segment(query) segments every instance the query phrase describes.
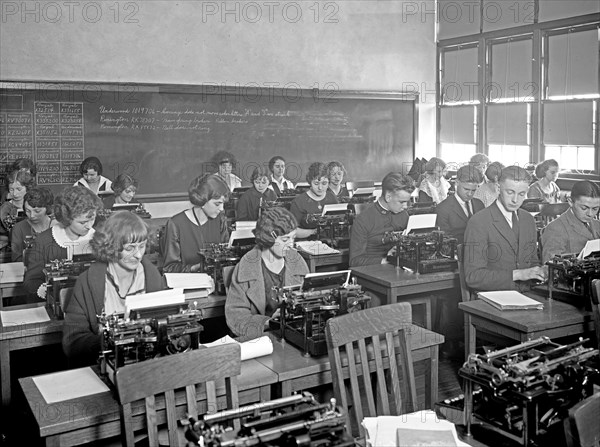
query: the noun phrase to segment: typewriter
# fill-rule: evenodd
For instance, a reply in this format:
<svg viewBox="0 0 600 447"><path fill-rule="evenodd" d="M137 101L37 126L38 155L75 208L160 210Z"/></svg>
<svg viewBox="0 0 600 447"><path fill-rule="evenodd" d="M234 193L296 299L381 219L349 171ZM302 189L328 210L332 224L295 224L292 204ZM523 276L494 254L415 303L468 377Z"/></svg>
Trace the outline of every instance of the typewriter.
<svg viewBox="0 0 600 447"><path fill-rule="evenodd" d="M413 230L405 236L401 231L386 232L382 239L383 244L394 243L396 249L394 255L388 255L388 262L398 267L407 268L422 274L440 272L451 271L455 270L458 266L455 256L456 252L457 239L446 236L443 231L432 229L420 229Z"/></svg>
<svg viewBox="0 0 600 447"><path fill-rule="evenodd" d="M330 246L337 249L342 248L348 248L350 244L350 230L354 217L353 207L323 215L319 214L309 214L306 219L308 224L316 224L317 231L316 238Z"/></svg>
<svg viewBox="0 0 600 447"><path fill-rule="evenodd" d="M567 302L577 306L591 310L591 289L592 279L600 279L600 252L594 252L584 259L578 259L578 254L570 254L556 255L545 264L548 266L548 288L549 298Z"/></svg>
<svg viewBox="0 0 600 447"><path fill-rule="evenodd" d="M468 432L472 423L478 423L523 445L553 445L552 438L555 429L562 430L562 420L567 416L569 408L593 393L593 387L600 377L597 367L598 350L583 346L589 341L581 339L569 345L558 345L545 336L507 348L481 355L472 353L459 371L459 375L465 379L465 412ZM471 395L474 386L479 387L476 399Z"/></svg>
<svg viewBox="0 0 600 447"><path fill-rule="evenodd" d="M436 202L413 202L406 212L410 215L433 214L436 214Z"/></svg>
<svg viewBox="0 0 600 447"><path fill-rule="evenodd" d="M204 327L200 323L203 318L202 311L196 307L196 302L166 305L132 311L127 319L118 314L107 315L103 314L98 316L99 330L101 337L101 350L100 354L101 372L108 375L110 380L114 383L114 379L119 368L129 364L136 363L159 356L176 354L198 348L200 335Z"/></svg>
<svg viewBox="0 0 600 447"><path fill-rule="evenodd" d="M49 315L56 319L64 319L64 308L66 304L67 293L67 289L72 288L75 284L77 277L82 273L87 270L94 261L93 255L90 254L74 255L72 260L53 260L46 264L43 270L45 281L48 286L46 296L46 307Z"/></svg>
<svg viewBox="0 0 600 447"><path fill-rule="evenodd" d="M334 398L329 404L319 404L309 392L303 393L256 404L238 409L228 410L212 414L206 414L197 420L189 417L185 436L190 447L200 445L207 447L275 446L335 447L354 446L354 440L347 432L345 426L346 419L337 406ZM234 430L234 420L239 420L240 428Z"/></svg>
<svg viewBox="0 0 600 447"><path fill-rule="evenodd" d="M260 212L273 207L281 207L285 208L289 210L292 202L296 196L295 192L291 189L292 193L287 193L287 191L278 196L276 200L272 201L266 200L261 199L260 204Z"/></svg>
<svg viewBox="0 0 600 447"><path fill-rule="evenodd" d="M310 274L306 275L302 285L274 289L273 294L280 303L280 316L278 320L269 320L270 328L281 338L302 349L305 356L318 356L326 354L327 350L324 330L326 321L333 317L368 308L371 298L363 292L361 286L350 282L350 270L344 271Z"/></svg>
<svg viewBox="0 0 600 447"><path fill-rule="evenodd" d="M232 245L226 243L216 244L205 244L205 247L199 251L203 265L203 271L212 277L215 285L215 291L221 295L226 295L225 284L223 274L223 268L229 266L235 266L239 262L243 255L249 251L254 247L255 241L254 237L247 239L240 239L233 241Z"/></svg>
<svg viewBox="0 0 600 447"><path fill-rule="evenodd" d="M20 210L18 210L16 214L7 214L3 220L3 223L6 229L10 231L17 223L26 219L26 215L24 211Z"/></svg>

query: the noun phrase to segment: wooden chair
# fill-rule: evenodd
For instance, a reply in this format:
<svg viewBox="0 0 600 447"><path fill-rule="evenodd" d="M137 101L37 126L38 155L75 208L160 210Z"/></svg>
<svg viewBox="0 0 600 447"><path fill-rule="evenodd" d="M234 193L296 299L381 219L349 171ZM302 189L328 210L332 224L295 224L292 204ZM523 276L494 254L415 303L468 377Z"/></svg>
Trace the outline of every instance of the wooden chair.
<svg viewBox="0 0 600 447"><path fill-rule="evenodd" d="M410 304L403 302L358 311L331 319L326 323L325 332L332 375L334 395L346 414L347 426L352 428L352 434L364 439L365 433L361 423L364 416L403 414L416 410L417 398L410 339L410 330L412 326L412 314ZM352 408L355 424L351 423L348 398L344 380L349 376ZM371 375L372 371L376 374L375 378L377 393L375 397ZM400 379L400 370L402 374L402 383ZM360 375L362 383L358 384Z"/></svg>
<svg viewBox="0 0 600 447"><path fill-rule="evenodd" d="M139 427L135 426L132 405L134 401L145 399L146 422L149 444L156 447L159 443L157 426L165 421L164 412L156 410L166 409L169 445L179 445L177 420L187 414L197 419L198 414L197 400L206 398L207 413L215 413L218 409L215 381L225 378L227 409L237 408L239 404L238 400L237 377L241 371L240 348L236 343L216 347L196 350L170 356L162 357L126 366L117 371L116 381L121 407L124 443L129 447L134 446L134 430ZM183 408L177 409L175 389L185 388L185 398L187 405L183 414ZM156 399L155 395L164 394L164 399ZM205 384L198 390L196 384Z"/></svg>
<svg viewBox="0 0 600 447"><path fill-rule="evenodd" d="M235 266L224 266L222 272L223 276L223 280L226 291L228 291L232 281L233 273Z"/></svg>
<svg viewBox="0 0 600 447"><path fill-rule="evenodd" d="M597 347L600 348L600 279L593 279L592 282L592 291L591 295L592 301L592 308L594 319L595 328L597 341Z"/></svg>
<svg viewBox="0 0 600 447"><path fill-rule="evenodd" d="M469 302L472 298L472 294L471 289L467 286L464 268L464 249L465 249L463 244L459 244L457 247L457 253L459 272L459 278L461 293L461 298L462 302Z"/></svg>
<svg viewBox="0 0 600 447"><path fill-rule="evenodd" d="M568 418L565 418L564 425L566 442L568 447L573 447L577 446L586 447L600 447L600 424L597 422L600 421L600 393L597 393L592 396L580 402L570 409Z"/></svg>

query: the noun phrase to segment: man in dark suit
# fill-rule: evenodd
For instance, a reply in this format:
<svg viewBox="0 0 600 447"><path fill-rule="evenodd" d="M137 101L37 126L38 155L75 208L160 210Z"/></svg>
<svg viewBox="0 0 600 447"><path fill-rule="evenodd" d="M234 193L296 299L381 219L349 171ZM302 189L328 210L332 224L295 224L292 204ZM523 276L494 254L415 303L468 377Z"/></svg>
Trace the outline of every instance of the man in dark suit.
<svg viewBox="0 0 600 447"><path fill-rule="evenodd" d="M456 193L448 197L436 207L436 212L437 216L436 225L438 227L448 235L457 239L457 244L462 244L467 223L471 216L485 208L483 202L473 197L479 186L483 181L483 176L479 170L472 166L467 165L460 168L457 172L457 177L455 187Z"/></svg>
<svg viewBox="0 0 600 447"><path fill-rule="evenodd" d="M547 269L541 266L538 257L536 228L534 219L528 212L519 209L526 197L531 177L526 170L517 166L510 166L503 169L499 181L500 192L498 199L492 205L476 214L468 221L464 239L464 264L466 284L474 290L500 290L511 289L523 291L529 289L529 280L546 281Z"/></svg>

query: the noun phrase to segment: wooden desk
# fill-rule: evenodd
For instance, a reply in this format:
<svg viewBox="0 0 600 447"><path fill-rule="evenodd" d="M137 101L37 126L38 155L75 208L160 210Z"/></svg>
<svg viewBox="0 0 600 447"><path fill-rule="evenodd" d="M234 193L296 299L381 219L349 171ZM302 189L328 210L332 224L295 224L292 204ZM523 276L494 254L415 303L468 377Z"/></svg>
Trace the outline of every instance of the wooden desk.
<svg viewBox="0 0 600 447"><path fill-rule="evenodd" d="M387 300L385 304L389 304L397 302L400 295L400 301L410 302L412 306L419 305L425 306L425 325L426 329L432 329L432 299L436 296L428 293L438 291L459 288L458 272L445 272L426 274L412 273L388 264L382 265L374 265L352 268L353 275L366 292L370 291L385 296Z"/></svg>
<svg viewBox="0 0 600 447"><path fill-rule="evenodd" d="M314 357L303 357L301 350L290 344L276 338L274 334L269 334L274 346L274 351L272 355L255 359L273 371L278 375L278 389L273 397L290 396L292 392L332 383L330 362L328 356ZM411 339L413 360L415 367L415 375L424 379L425 392L423 401L428 408L433 408L433 404L437 401L438 385L438 348L444 341L444 336L414 325L411 331Z"/></svg>
<svg viewBox="0 0 600 447"><path fill-rule="evenodd" d="M220 317L224 316L224 307L226 299L226 296L214 294L212 294L207 297L197 297L196 293L192 291L184 293L186 300L197 300L197 307L202 310L203 316L204 319Z"/></svg>
<svg viewBox="0 0 600 447"><path fill-rule="evenodd" d="M41 323L23 324L4 327L0 318L0 393L3 406L7 406L11 400L11 377L10 354L13 351L42 346L61 343L63 322L59 320L51 320ZM3 310L8 311L39 307L43 307L45 303L36 303L17 306L13 306Z"/></svg>
<svg viewBox="0 0 600 447"><path fill-rule="evenodd" d="M46 403L31 377L18 379L30 408L39 428L40 436L45 438L46 446L68 446L86 444L94 441L119 435L121 431L119 404L113 390L98 394L51 404ZM277 375L254 359L242 362L241 374L238 378L239 402L242 405L269 400L271 386L277 379ZM135 419L135 430L145 426L145 408L142 400L132 406ZM220 409L224 409L226 405L224 384L216 386ZM184 416L184 396L175 397L180 416ZM199 411L204 412L206 408L205 396L199 395ZM164 398L156 403L157 408L164 408ZM166 421L163 410L162 419Z"/></svg>
<svg viewBox="0 0 600 447"><path fill-rule="evenodd" d="M344 270L348 268L349 262L349 248L340 249L340 253L324 255L314 255L306 253L298 249L298 253L303 257L307 264L310 272L316 272L319 267L331 267L335 270Z"/></svg>

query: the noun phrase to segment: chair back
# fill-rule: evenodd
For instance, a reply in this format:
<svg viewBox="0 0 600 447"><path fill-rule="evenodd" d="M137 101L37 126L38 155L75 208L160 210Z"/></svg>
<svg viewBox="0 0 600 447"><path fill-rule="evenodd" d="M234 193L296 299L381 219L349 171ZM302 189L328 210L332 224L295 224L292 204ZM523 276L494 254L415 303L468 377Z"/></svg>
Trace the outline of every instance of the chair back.
<svg viewBox="0 0 600 447"><path fill-rule="evenodd" d="M223 277L223 281L225 288L227 292L232 282L233 272L236 266L225 266L222 271Z"/></svg>
<svg viewBox="0 0 600 447"><path fill-rule="evenodd" d="M465 248L463 244L459 244L457 247L457 253L459 272L459 278L461 293L461 301L464 302L471 301L472 297L470 288L467 286L466 281L464 266L464 252Z"/></svg>
<svg viewBox="0 0 600 447"><path fill-rule="evenodd" d="M415 411L417 398L410 339L410 332L412 327L412 313L410 304L401 302L354 312L328 320L325 327L325 333L331 367L334 395L346 414L347 426L352 429L353 434L364 438L365 433L361 423L364 416L395 415ZM345 378L349 378L353 421L350 415L349 399L346 393ZM371 378L373 372L376 386L376 395ZM359 376L362 380L359 385Z"/></svg>
<svg viewBox="0 0 600 447"><path fill-rule="evenodd" d="M74 287L66 287L59 290L59 302L62 310L66 309L71 299L73 293Z"/></svg>
<svg viewBox="0 0 600 447"><path fill-rule="evenodd" d="M564 421L565 435L567 446L572 447L578 446L583 447L600 447L600 425L598 422L600 419L600 393L596 393L572 407L568 412L569 416Z"/></svg>
<svg viewBox="0 0 600 447"><path fill-rule="evenodd" d="M591 295L592 303L592 308L594 320L596 336L597 340L597 345L600 349L600 279L593 279L592 282L592 291Z"/></svg>
<svg viewBox="0 0 600 447"><path fill-rule="evenodd" d="M125 445L134 447L134 431L144 426L132 412L132 402L145 398L146 423L150 445L158 445L158 425L167 421L169 445L179 445L177 429L177 420L187 415L198 418L198 400L206 400L206 411L202 413L215 413L218 409L216 381L224 378L227 409L238 408L239 404L238 400L237 377L241 371L240 348L238 344L228 344L216 347L193 350L188 352L162 357L125 366L117 371L116 383L120 401ZM187 406L176 407L176 400L181 401L180 393L176 398L175 390L184 389L181 393L184 397Z"/></svg>

